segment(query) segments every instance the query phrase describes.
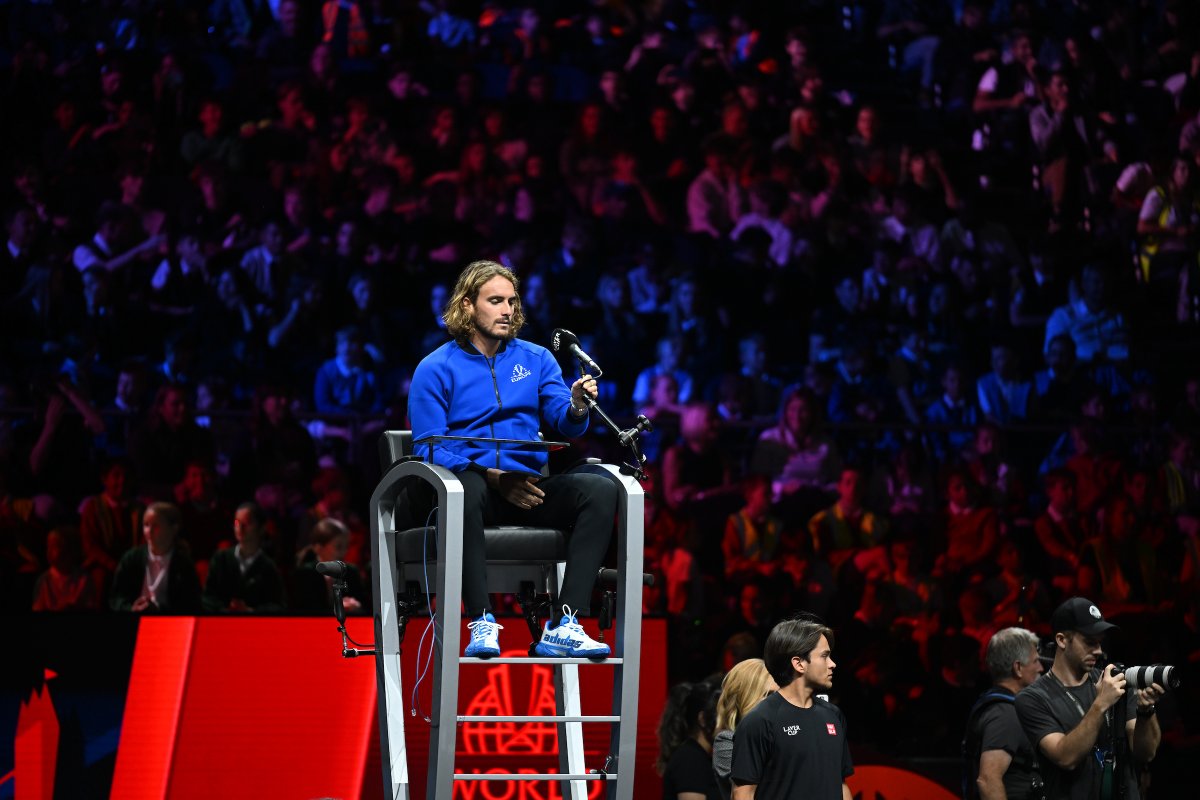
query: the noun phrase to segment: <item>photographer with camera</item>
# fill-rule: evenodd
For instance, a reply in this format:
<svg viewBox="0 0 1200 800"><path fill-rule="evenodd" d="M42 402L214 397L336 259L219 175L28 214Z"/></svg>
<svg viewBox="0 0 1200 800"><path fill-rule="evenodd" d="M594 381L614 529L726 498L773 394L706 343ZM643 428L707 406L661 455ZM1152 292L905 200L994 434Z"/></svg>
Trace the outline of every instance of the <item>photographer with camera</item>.
<svg viewBox="0 0 1200 800"><path fill-rule="evenodd" d="M1009 627L994 634L987 645L986 662L994 685L976 701L969 715L963 745L965 775L963 797L984 800L1041 800L1044 791L1036 754L1018 719L1014 703L1017 693L1035 682L1043 671L1037 648L1037 635L1021 627Z"/></svg>
<svg viewBox="0 0 1200 800"><path fill-rule="evenodd" d="M1128 693L1126 673L1116 667L1096 668L1102 656L1102 637L1117 626L1104 620L1098 608L1088 600L1075 596L1058 607L1051 618L1056 653L1050 670L1018 695L1015 703L1018 716L1028 738L1036 745L1048 800L1106 800L1113 798L1140 800L1136 766L1154 759L1162 734L1155 715L1156 702L1165 691L1159 683Z"/></svg>

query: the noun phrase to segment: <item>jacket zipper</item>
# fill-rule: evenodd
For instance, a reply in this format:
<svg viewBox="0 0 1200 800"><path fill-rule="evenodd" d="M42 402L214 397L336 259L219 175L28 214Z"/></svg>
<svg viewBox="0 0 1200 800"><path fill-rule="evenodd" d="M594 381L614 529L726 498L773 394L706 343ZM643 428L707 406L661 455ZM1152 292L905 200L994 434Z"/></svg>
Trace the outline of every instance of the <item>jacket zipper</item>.
<svg viewBox="0 0 1200 800"><path fill-rule="evenodd" d="M503 405L494 368L495 358L489 359L485 355L485 360L488 364L491 375L496 400L499 408L502 409ZM497 442L495 446L496 464L496 468L500 470L500 446ZM494 422L489 422L489 429L492 438L496 438L494 427Z"/></svg>

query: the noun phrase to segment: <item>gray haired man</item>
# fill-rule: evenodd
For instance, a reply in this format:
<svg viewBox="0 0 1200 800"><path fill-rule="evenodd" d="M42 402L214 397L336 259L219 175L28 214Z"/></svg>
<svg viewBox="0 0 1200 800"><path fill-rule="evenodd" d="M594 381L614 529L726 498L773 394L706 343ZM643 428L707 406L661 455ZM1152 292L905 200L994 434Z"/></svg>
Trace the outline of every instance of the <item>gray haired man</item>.
<svg viewBox="0 0 1200 800"><path fill-rule="evenodd" d="M964 796L991 800L1033 800L1040 797L1041 783L1035 752L1020 724L1015 707L1015 695L1034 682L1043 671L1037 650L1038 636L1023 627L1009 627L994 634L987 646L986 661L994 685L976 701L968 718L963 747L965 766Z"/></svg>

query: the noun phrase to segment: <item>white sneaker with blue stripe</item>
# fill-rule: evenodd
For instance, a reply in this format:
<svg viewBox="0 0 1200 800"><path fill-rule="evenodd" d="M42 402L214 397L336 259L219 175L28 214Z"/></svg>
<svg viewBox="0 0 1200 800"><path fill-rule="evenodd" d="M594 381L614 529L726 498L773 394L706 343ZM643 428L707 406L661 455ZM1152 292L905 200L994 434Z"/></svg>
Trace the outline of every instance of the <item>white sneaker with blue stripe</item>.
<svg viewBox="0 0 1200 800"><path fill-rule="evenodd" d="M464 657L472 657L487 658L500 656L500 649L498 639L498 631L504 627L496 622L494 617L490 612L486 612L478 619L470 622L467 626L472 638L464 650Z"/></svg>
<svg viewBox="0 0 1200 800"><path fill-rule="evenodd" d="M548 620L540 640L534 649L537 654L544 657L603 658L611 653L608 645L594 640L589 637L578 622L574 611L564 604L562 617L557 627L551 628Z"/></svg>

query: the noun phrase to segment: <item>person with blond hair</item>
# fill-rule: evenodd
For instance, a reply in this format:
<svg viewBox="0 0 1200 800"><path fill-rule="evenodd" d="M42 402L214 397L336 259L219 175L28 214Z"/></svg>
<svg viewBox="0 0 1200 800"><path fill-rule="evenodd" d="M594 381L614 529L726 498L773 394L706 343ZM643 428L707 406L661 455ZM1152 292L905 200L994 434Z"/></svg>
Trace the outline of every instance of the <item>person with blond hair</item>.
<svg viewBox="0 0 1200 800"><path fill-rule="evenodd" d="M718 702L712 757L714 771L719 789L724 800L729 800L732 790L730 779L735 731L738 724L758 703L778 688L761 658L752 658L737 663L725 676L722 682L720 698Z"/></svg>
<svg viewBox="0 0 1200 800"><path fill-rule="evenodd" d="M560 366L547 348L516 338L525 321L515 273L493 261L475 261L459 277L442 316L453 339L423 358L414 374L408 399L414 442L437 436L536 440L544 424L563 437L579 437L586 431L589 411L584 396L597 397L596 379L585 373L568 388ZM498 629L489 600L484 541L484 525L518 525L569 529L565 575L559 593L564 615L555 627L548 622L536 647L538 656L603 658L610 653L608 645L590 639L575 616L589 607L593 585L609 544L617 505L617 488L608 478L588 472L542 476L549 456L545 450L508 448L487 442L440 440L434 444L431 461L455 473L464 489L463 548L463 595L471 636L464 653L468 657L499 656Z"/></svg>

